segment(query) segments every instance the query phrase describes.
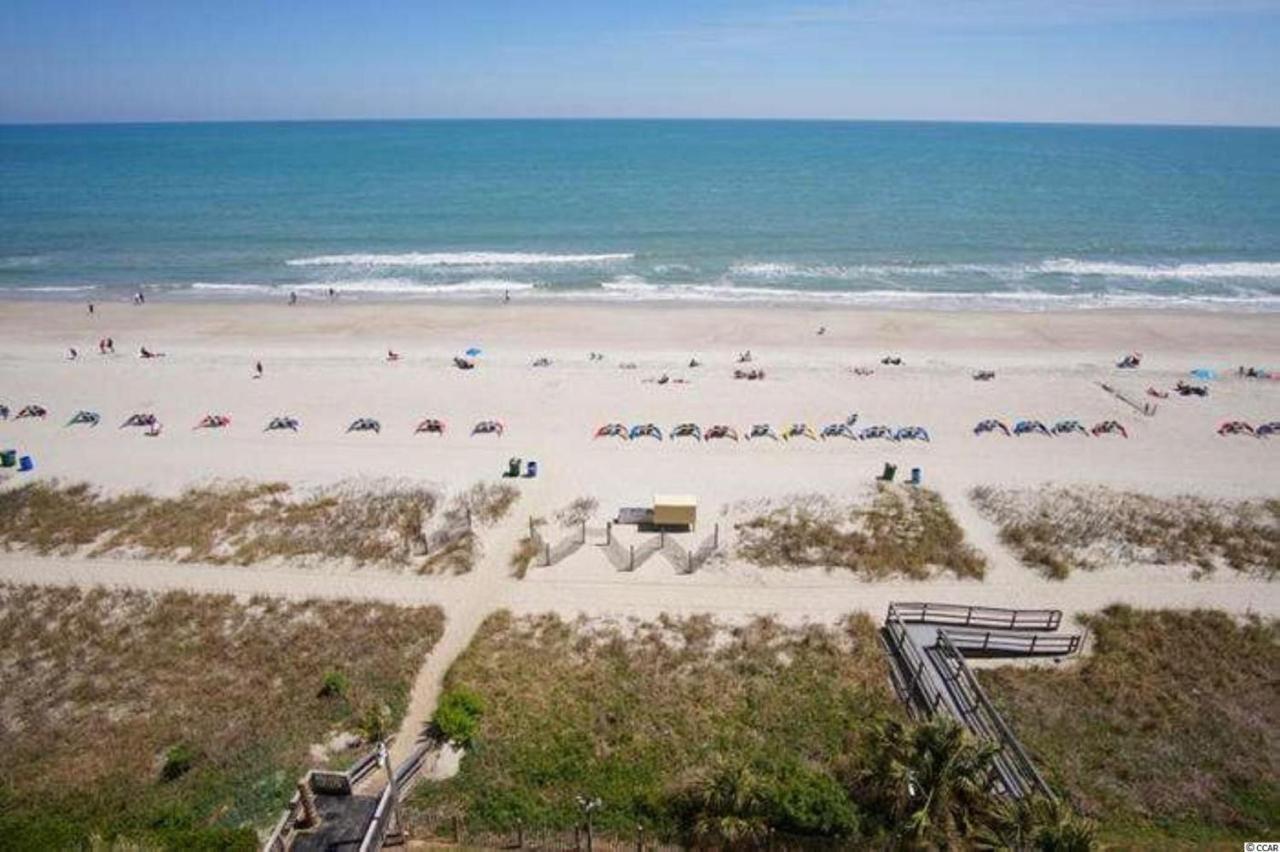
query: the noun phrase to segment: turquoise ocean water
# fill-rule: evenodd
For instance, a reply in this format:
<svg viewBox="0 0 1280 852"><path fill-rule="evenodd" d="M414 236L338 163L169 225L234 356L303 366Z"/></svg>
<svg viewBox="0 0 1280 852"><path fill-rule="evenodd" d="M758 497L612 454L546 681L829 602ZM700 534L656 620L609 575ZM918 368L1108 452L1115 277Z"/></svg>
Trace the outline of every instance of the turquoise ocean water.
<svg viewBox="0 0 1280 852"><path fill-rule="evenodd" d="M844 122L692 121L411 121L377 122L0 127L0 291L35 298L108 299L145 287L153 299L320 298L333 286L347 299L512 298L790 302L1026 309L1126 306L1280 311L1280 129L1116 127Z"/></svg>

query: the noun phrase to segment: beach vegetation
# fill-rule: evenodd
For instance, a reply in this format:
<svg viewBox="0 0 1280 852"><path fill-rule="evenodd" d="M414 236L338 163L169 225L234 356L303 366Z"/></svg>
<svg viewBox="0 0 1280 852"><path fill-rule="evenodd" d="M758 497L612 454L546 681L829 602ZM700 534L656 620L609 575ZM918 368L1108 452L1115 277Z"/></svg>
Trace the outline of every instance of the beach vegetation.
<svg viewBox="0 0 1280 852"><path fill-rule="evenodd" d="M922 848L955 845L995 827L1004 814L987 788L992 751L949 722L918 724L908 720L891 688L872 619L853 615L837 626L788 628L766 617L731 626L705 616L624 622L564 621L554 615L517 617L503 611L490 617L448 674L441 709L464 720L469 746L455 778L414 788L404 814L419 837L451 833L458 818L468 845L509 843L519 827L549 841L582 825L580 798L601 800L591 819L598 834L634 841L638 825L652 841L708 848L750 848L768 840L784 848L816 845Z"/></svg>
<svg viewBox="0 0 1280 852"><path fill-rule="evenodd" d="M56 482L35 482L0 493L0 544L8 548L24 548L42 555L130 556L139 558L244 565L276 560L304 561L339 560L358 567L413 568L423 573L470 571L480 551L473 532L447 536L443 545L432 550L428 528L438 509L440 497L428 488L390 484L383 486L346 483L302 494L281 483L223 483L191 488L172 498L138 493L105 495L83 483L61 486ZM468 519L483 525L494 523L506 514L518 494L508 486L478 485L454 497L445 507L444 520L455 530Z"/></svg>
<svg viewBox="0 0 1280 852"><path fill-rule="evenodd" d="M979 487L969 494L981 513L998 526L1000 539L1026 564L1052 579L1062 579L1079 570L1094 570L1120 564L1189 565L1198 577L1224 568L1268 580L1280 575L1280 499L1227 501L1187 495L1161 497L1100 487L1074 486L1023 490Z"/></svg>
<svg viewBox="0 0 1280 852"><path fill-rule="evenodd" d="M1195 847L1280 834L1280 704L1275 699L1280 677L1280 622L1234 618L1220 611L1147 611L1115 606L1081 619L1091 636L1092 653L1069 665L1056 667L1005 666L976 672L989 695L1022 740L1053 787L1061 790L1078 811L1098 821L1098 838L1121 847Z"/></svg>
<svg viewBox="0 0 1280 852"><path fill-rule="evenodd" d="M412 678L443 630L440 610L336 601L289 601L258 597L240 601L230 596L0 585L0 683L0 847L19 850L98 848L257 849L259 830L270 824L289 801L295 781L311 766L342 766L351 756L344 752L317 758L316 746L359 726L356 708L385 707L384 733L403 715ZM319 696L316 684L335 683L341 671L349 701Z"/></svg>
<svg viewBox="0 0 1280 852"><path fill-rule="evenodd" d="M792 569L812 567L848 570L865 579L909 578L921 580L947 573L963 578L983 578L987 560L965 540L964 532L938 493L927 489L880 484L866 500L848 503L817 495L796 497L778 504L771 502L736 524L736 556L758 566Z"/></svg>
<svg viewBox="0 0 1280 852"><path fill-rule="evenodd" d="M459 687L450 690L443 695L432 722L444 738L453 744L464 747L469 745L474 736L480 720L484 713L484 701L478 694L464 687Z"/></svg>

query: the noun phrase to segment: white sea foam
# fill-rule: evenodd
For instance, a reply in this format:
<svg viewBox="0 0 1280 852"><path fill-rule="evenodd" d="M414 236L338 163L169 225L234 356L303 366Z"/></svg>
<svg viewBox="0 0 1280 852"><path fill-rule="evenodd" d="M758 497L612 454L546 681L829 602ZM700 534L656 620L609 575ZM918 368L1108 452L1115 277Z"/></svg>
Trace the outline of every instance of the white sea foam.
<svg viewBox="0 0 1280 852"><path fill-rule="evenodd" d="M425 283L405 278L376 278L372 279L270 284L240 283L214 283L200 282L190 285L191 290L211 295L236 296L270 295L277 296L296 291L299 295L326 294L332 289L343 295L357 294L395 296L438 296L475 297L507 292L525 292L537 288L535 283L498 279L479 279L447 284Z"/></svg>
<svg viewBox="0 0 1280 852"><path fill-rule="evenodd" d="M384 254L340 254L291 259L285 262L288 266L303 267L350 266L363 267L444 267L499 266L578 265L601 264L629 260L635 255L628 253L589 254L557 254L518 252L476 252L451 252Z"/></svg>
<svg viewBox="0 0 1280 852"><path fill-rule="evenodd" d="M917 278L938 278L976 276L1004 282L1022 282L1045 276L1063 276L1073 278L1097 277L1146 281L1258 280L1273 279L1280 281L1280 262L1233 261L1213 263L1146 264L1078 259L1066 257L1029 263L979 264L974 263L833 265L796 263L777 261L736 263L730 267L729 276L740 279L759 279L775 282L817 279L852 281L888 281Z"/></svg>
<svg viewBox="0 0 1280 852"><path fill-rule="evenodd" d="M1280 262L1251 262L1187 263L1146 265L1141 264L1080 260L1071 258L1061 258L1045 261L1039 265L1038 270L1045 273L1079 276L1101 276L1150 280L1245 279L1280 279Z"/></svg>

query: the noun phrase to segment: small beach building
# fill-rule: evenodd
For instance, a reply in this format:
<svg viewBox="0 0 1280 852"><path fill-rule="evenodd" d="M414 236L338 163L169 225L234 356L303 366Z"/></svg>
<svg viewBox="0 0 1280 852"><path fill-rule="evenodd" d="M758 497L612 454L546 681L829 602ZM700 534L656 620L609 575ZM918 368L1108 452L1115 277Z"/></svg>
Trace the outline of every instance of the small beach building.
<svg viewBox="0 0 1280 852"><path fill-rule="evenodd" d="M655 495L653 499L653 510L652 523L658 527L685 527L692 529L696 526L697 500L695 496L681 495Z"/></svg>

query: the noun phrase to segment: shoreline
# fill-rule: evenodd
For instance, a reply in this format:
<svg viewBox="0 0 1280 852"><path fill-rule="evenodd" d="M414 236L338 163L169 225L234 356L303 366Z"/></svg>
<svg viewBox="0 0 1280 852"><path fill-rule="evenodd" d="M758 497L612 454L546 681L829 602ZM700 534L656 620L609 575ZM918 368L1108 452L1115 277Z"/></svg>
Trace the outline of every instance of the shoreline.
<svg viewBox="0 0 1280 852"><path fill-rule="evenodd" d="M89 315L84 302L13 300L0 296L0 329L11 347L74 336L84 346L83 334L147 332L159 340L187 341L206 337L302 341L317 337L392 339L406 332L439 334L429 342L434 351L458 335L500 333L524 344L556 344L556 349L593 346L583 335L584 321L608 343L660 349L689 333L688 349L706 349L708 345L773 345L795 350L853 354L868 347L898 346L928 353L960 348L1010 350L1030 345L1037 361L1055 344L1072 351L1100 351L1110 358L1144 346L1210 354L1214 349L1280 358L1280 329L1269 312L1115 309L1045 311L949 310L929 308L858 308L842 306L640 302L630 303L523 301L301 301L295 307L282 302L203 302L157 301L138 306L125 302L94 302L95 314ZM647 319L643 329L634 325L637 316Z"/></svg>
<svg viewBox="0 0 1280 852"><path fill-rule="evenodd" d="M872 291L788 290L773 288L765 292L750 287L718 288L711 285L689 285L689 289L656 285L651 290L631 295L606 289L549 290L516 281L508 288L496 284L472 291L465 285L424 285L421 291L366 289L336 286L341 305L456 306L503 305L504 289L512 292L512 305L575 308L711 308L1000 314L1115 313L1155 313L1237 315L1271 315L1280 313L1280 294L1244 296L1159 296L1137 293L1072 295L1029 292L962 292L895 290ZM198 295L190 290L153 285L121 287L92 285L56 285L0 290L0 304L130 304L135 291L150 292L151 304L228 306L285 304L291 292L297 292L300 305L332 304L325 294L325 285L309 283L298 285L226 285L228 292Z"/></svg>

